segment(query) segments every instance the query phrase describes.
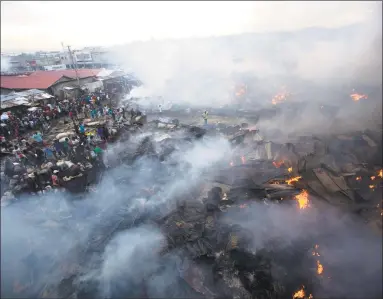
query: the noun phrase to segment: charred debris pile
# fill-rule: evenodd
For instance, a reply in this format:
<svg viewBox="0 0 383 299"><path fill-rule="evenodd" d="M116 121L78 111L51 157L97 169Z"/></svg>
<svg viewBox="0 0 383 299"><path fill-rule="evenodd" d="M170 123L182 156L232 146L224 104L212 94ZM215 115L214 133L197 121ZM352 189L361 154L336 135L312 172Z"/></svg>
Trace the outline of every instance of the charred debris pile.
<svg viewBox="0 0 383 299"><path fill-rule="evenodd" d="M349 214L377 230L381 229L381 195L382 179L381 158L382 146L380 133L367 131L344 135L319 137L305 136L297 138L293 143L279 144L265 140L258 131L245 124L234 126L219 125L209 129L182 125L178 120L162 119L125 131L111 154L105 154L105 163L108 167L103 178L112 182L119 195L114 198L102 195L104 203L96 202L97 193L108 194L107 183L97 185L92 195L84 195L84 201L74 201L67 211L74 220L74 212L86 208L86 213L81 215L84 234L70 250L52 261L51 267L43 272L39 266L38 253L28 254L30 276L26 275L17 284L2 290L24 297L32 296L70 298L118 298L304 298L308 298L350 295L349 283L355 284L350 289L358 289L357 295L380 295L379 271L367 274L365 279L347 279L321 254L320 233L332 231L325 214L313 212L328 206L335 206L339 218ZM193 170L195 160L207 160L202 150L195 158L178 159L196 144L222 137L229 141L231 156L215 159L214 152L207 154L213 161L211 165ZM314 233L298 235L287 243L285 231L279 232L272 217L282 217L280 221L291 221L295 231L303 228ZM50 230L80 230L79 225L74 226L68 219L55 214ZM293 220L281 216L286 210ZM320 230L316 225L320 222L324 224ZM372 283L367 287L366 280Z"/></svg>

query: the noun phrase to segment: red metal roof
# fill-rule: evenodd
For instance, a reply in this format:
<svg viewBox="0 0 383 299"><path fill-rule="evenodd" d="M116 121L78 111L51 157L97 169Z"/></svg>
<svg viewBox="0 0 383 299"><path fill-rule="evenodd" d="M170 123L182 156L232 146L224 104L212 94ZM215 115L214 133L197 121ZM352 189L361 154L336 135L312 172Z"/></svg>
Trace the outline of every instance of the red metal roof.
<svg viewBox="0 0 383 299"><path fill-rule="evenodd" d="M44 71L38 71L34 72L27 76L1 76L1 88L12 89L47 89L64 76L75 79L76 75L75 70L71 69L66 70ZM102 70L99 69L78 69L78 74L79 78L83 78L95 76Z"/></svg>

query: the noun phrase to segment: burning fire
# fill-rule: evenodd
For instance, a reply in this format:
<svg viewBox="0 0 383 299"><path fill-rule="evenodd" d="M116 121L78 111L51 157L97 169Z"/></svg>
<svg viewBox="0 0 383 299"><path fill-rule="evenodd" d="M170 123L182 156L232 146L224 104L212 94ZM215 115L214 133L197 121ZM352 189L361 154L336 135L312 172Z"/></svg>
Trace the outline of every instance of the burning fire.
<svg viewBox="0 0 383 299"><path fill-rule="evenodd" d="M317 261L317 274L319 275L323 274L324 268L319 259ZM319 257L320 255L318 251L317 251L319 247L320 246L316 244L314 247L314 250L312 251L312 255L315 256Z"/></svg>
<svg viewBox="0 0 383 299"><path fill-rule="evenodd" d="M286 170L290 173L291 173L293 169L294 168L290 167Z"/></svg>
<svg viewBox="0 0 383 299"><path fill-rule="evenodd" d="M288 185L292 185L293 182L296 182L301 179L301 176L296 176L298 177L294 177L290 179L286 180L286 182Z"/></svg>
<svg viewBox="0 0 383 299"><path fill-rule="evenodd" d="M383 169L381 169L380 171L379 169L378 176L381 178L383 178Z"/></svg>
<svg viewBox="0 0 383 299"><path fill-rule="evenodd" d="M296 195L295 198L297 201L300 209L305 209L307 208L309 203L308 196L308 192L305 190L303 190L300 194Z"/></svg>
<svg viewBox="0 0 383 299"><path fill-rule="evenodd" d="M293 299L303 298L305 297L305 293L303 285L302 288L293 294Z"/></svg>
<svg viewBox="0 0 383 299"><path fill-rule="evenodd" d="M371 176L370 178L372 181L375 180L376 177L375 176Z"/></svg>
<svg viewBox="0 0 383 299"><path fill-rule="evenodd" d="M243 84L239 86L236 89L235 96L238 97L242 96L246 94L247 86Z"/></svg>
<svg viewBox="0 0 383 299"><path fill-rule="evenodd" d="M356 176L356 181L360 181L362 179L359 175L357 178Z"/></svg>
<svg viewBox="0 0 383 299"><path fill-rule="evenodd" d="M281 166L284 162L283 160L281 161L274 161L272 162L273 164L276 168L280 168Z"/></svg>
<svg viewBox="0 0 383 299"><path fill-rule="evenodd" d="M290 95L291 94L286 91L286 87L282 87L282 91L278 93L273 97L271 102L272 102L273 105L276 105L283 102L287 100L287 99Z"/></svg>
<svg viewBox="0 0 383 299"><path fill-rule="evenodd" d="M322 264L321 264L319 260L317 260L317 274L320 275L322 274L324 269Z"/></svg>
<svg viewBox="0 0 383 299"><path fill-rule="evenodd" d="M319 247L319 245L315 245L314 249L312 253L313 256L320 256L320 254L316 251Z"/></svg>
<svg viewBox="0 0 383 299"><path fill-rule="evenodd" d="M302 288L293 294L293 299L305 299L303 298L313 299L312 293L311 295L310 293L308 297L307 298L304 290L304 286L302 286Z"/></svg>
<svg viewBox="0 0 383 299"><path fill-rule="evenodd" d="M375 185L369 185L369 188L373 190L374 188L375 190Z"/></svg>
<svg viewBox="0 0 383 299"><path fill-rule="evenodd" d="M352 100L356 102L362 99L367 99L368 97L367 95L355 93L351 93L353 94L350 94L350 96L352 99Z"/></svg>

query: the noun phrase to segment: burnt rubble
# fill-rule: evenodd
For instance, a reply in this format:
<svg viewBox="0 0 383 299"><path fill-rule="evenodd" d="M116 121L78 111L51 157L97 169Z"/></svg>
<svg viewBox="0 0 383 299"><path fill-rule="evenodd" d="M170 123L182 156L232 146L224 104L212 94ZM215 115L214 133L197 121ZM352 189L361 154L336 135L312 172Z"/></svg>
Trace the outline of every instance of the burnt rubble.
<svg viewBox="0 0 383 299"><path fill-rule="evenodd" d="M159 120L147 123L136 120L136 125L122 124L118 129L118 139L113 154L104 158L105 167L84 164L82 169L67 169L62 171L64 175L79 178L66 182L65 188L74 193L82 193L94 185L96 191L83 201L74 202L69 200L69 207L51 217L50 229L57 233L66 229L73 230L74 223L81 218L87 233L77 240L77 244L60 257L49 261L43 271L36 266L40 263L34 253L28 255L27 267L34 273L18 282L20 288L6 286L2 293L11 296L54 298L117 298L291 298L304 285L304 296L293 298L309 298L310 294L330 295L324 291L324 278L317 271L318 258L311 252L318 240L307 234L290 243L282 241L278 235L268 237L261 247L254 246L254 240L261 239L272 225L267 216L278 205L297 212L296 217L311 218L297 213L309 206L307 202L300 203L298 199L302 192L307 192L321 205L331 205L340 210L340 215L351 214L362 219L376 229L381 229L381 154L382 150L381 135L370 131L334 136L299 137L292 143L280 144L265 140L258 130L253 130L246 124L231 127L222 125L207 129L179 124L179 120ZM229 142L234 153L233 157L215 163L213 168L201 172L197 178L190 179L191 162L174 159L178 153L187 152L194 143L223 135ZM143 239L142 231L152 231L151 240L156 239L155 230L164 238L153 247L137 247L132 254L136 261L120 265L120 272L111 278L105 279L105 252L110 251L112 241L125 232L136 230ZM107 175L119 189L118 204L108 204L108 197L103 208L87 204L103 189L102 178ZM379 273L375 271L362 281L370 280L372 287L362 286L362 282L356 285L361 291L355 295L380 295ZM253 221L255 208L258 212L259 225L265 224L262 234L236 221L238 216L241 220ZM350 283L334 277L334 284L343 283L332 295L339 296L350 295L342 288ZM167 186L171 180L182 180L190 183L172 189ZM139 172L150 184L137 179ZM310 222L307 228L315 230L314 224ZM81 230L76 223L76 234Z"/></svg>

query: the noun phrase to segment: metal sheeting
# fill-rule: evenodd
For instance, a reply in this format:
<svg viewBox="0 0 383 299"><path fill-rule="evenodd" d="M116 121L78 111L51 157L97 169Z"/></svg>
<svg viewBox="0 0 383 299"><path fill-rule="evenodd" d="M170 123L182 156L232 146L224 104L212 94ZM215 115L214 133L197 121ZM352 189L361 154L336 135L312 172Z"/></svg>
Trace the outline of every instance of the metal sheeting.
<svg viewBox="0 0 383 299"><path fill-rule="evenodd" d="M28 90L21 92L16 92L8 95L2 96L1 95L1 99L2 107L7 101L11 101L13 102L17 99L23 99L27 101L28 102L34 100L39 100L52 98L53 96L41 90L35 89L30 89L32 90Z"/></svg>
<svg viewBox="0 0 383 299"><path fill-rule="evenodd" d="M11 100L8 100L3 102L2 100L1 104L1 109L5 109L18 106L30 106L30 104L27 98L21 97L17 97Z"/></svg>
<svg viewBox="0 0 383 299"><path fill-rule="evenodd" d="M95 82L87 83L82 86L84 88L88 89L89 91L93 92L98 88L103 88L103 84L102 81L97 81Z"/></svg>

